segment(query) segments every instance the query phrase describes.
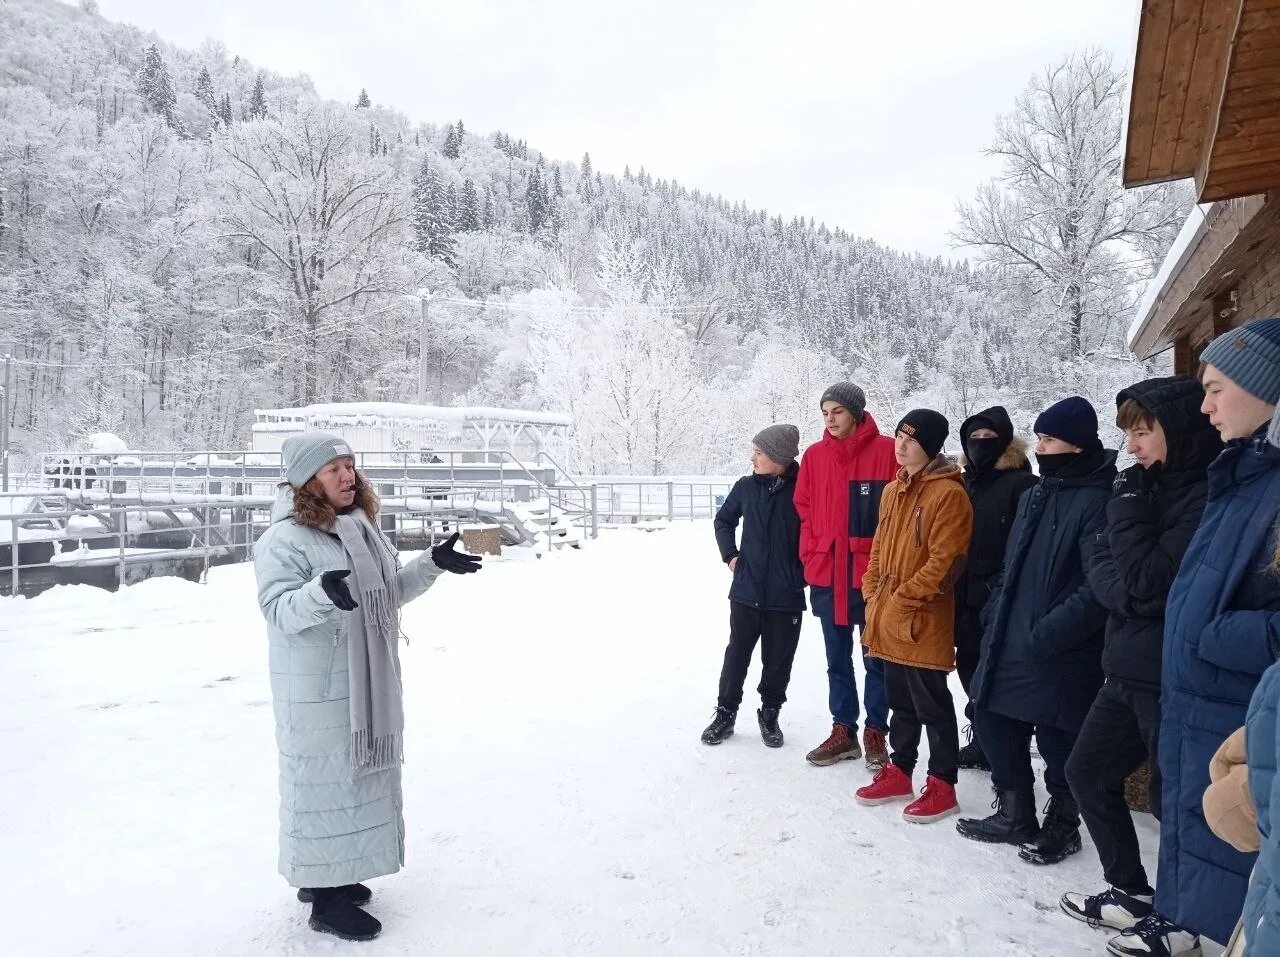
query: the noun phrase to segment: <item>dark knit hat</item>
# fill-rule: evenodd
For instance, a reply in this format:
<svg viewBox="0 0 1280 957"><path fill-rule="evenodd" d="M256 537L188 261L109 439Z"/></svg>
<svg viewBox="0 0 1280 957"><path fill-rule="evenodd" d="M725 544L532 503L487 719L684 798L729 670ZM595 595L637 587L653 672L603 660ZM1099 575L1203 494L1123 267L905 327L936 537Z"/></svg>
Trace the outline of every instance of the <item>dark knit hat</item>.
<svg viewBox="0 0 1280 957"><path fill-rule="evenodd" d="M1225 332L1210 342L1200 355L1200 362L1220 370L1238 386L1269 405L1280 405L1280 318L1260 318Z"/></svg>
<svg viewBox="0 0 1280 957"><path fill-rule="evenodd" d="M282 456L286 481L295 488L300 488L325 466L336 458L348 456L354 457L350 446L345 439L330 433L312 431L290 436L282 442Z"/></svg>
<svg viewBox="0 0 1280 957"><path fill-rule="evenodd" d="M914 409L903 416L894 432L901 432L913 438L933 460L941 451L949 434L949 421L941 414L931 409Z"/></svg>
<svg viewBox="0 0 1280 957"><path fill-rule="evenodd" d="M799 431L796 426L789 424L776 424L766 427L753 437L752 442L758 449L779 465L786 465L795 460L799 453Z"/></svg>
<svg viewBox="0 0 1280 957"><path fill-rule="evenodd" d="M1054 437L1084 450L1101 448L1101 442L1098 436L1098 421L1096 412L1087 399L1079 396L1071 396L1050 406L1039 415L1034 424L1033 431L1038 434Z"/></svg>
<svg viewBox="0 0 1280 957"><path fill-rule="evenodd" d="M852 414L856 421L861 422L865 411L866 399L863 389L851 382L838 382L828 387L821 396L820 407L828 401L836 402Z"/></svg>

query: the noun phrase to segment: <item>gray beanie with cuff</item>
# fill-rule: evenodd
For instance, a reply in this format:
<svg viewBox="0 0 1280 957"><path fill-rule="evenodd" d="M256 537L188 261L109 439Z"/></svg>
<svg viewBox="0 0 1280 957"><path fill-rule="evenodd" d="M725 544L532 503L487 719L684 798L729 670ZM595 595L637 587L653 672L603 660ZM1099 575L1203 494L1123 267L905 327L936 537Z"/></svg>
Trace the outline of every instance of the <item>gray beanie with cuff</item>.
<svg viewBox="0 0 1280 957"><path fill-rule="evenodd" d="M342 457L354 457L354 452L345 439L331 433L313 431L287 437L282 444L282 454L286 481L295 488L300 488L332 460Z"/></svg>
<svg viewBox="0 0 1280 957"><path fill-rule="evenodd" d="M1269 405L1280 405L1280 318L1259 318L1224 332L1206 346L1200 356L1201 365L1213 365L1242 389Z"/></svg>
<svg viewBox="0 0 1280 957"><path fill-rule="evenodd" d="M755 435L752 440L752 444L778 465L787 465L796 459L799 453L799 431L796 426L789 424L776 424L767 427Z"/></svg>
<svg viewBox="0 0 1280 957"><path fill-rule="evenodd" d="M866 408L866 397L863 389L851 382L838 382L828 387L823 393L820 400L820 407L828 401L836 402L853 415L856 422L861 422Z"/></svg>

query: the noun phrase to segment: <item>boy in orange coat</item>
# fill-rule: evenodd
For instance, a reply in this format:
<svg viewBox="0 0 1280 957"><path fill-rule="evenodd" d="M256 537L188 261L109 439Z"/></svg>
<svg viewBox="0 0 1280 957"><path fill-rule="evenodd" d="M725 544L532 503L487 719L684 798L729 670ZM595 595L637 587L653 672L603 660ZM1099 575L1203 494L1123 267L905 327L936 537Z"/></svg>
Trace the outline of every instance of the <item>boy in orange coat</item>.
<svg viewBox="0 0 1280 957"><path fill-rule="evenodd" d="M929 771L922 793L903 810L904 819L919 823L937 820L959 810L954 791L957 775L959 740L956 712L946 679L955 666L954 621L954 585L962 570L972 531L973 514L960 469L940 452L950 429L946 418L931 409L910 411L899 423L895 434L895 455L901 467L895 480L885 489L868 568L863 580L867 606L867 627L862 638L872 656L883 660L890 710L890 760L856 796L861 804L882 804L915 796L911 779L923 727L929 740Z"/></svg>

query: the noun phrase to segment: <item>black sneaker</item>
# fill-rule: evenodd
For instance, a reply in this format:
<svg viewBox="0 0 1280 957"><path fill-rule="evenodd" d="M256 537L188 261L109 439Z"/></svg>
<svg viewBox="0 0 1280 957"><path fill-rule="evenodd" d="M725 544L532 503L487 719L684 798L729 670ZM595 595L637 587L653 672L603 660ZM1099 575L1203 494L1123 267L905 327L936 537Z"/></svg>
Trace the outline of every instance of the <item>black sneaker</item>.
<svg viewBox="0 0 1280 957"><path fill-rule="evenodd" d="M762 708L757 711L758 722L763 742L770 748L780 748L784 742L784 738L778 722L780 711L776 708Z"/></svg>
<svg viewBox="0 0 1280 957"><path fill-rule="evenodd" d="M367 886L359 883L355 884L343 885L336 889L346 894L349 901L358 906L363 906L371 901L372 891ZM297 893L297 900L306 903L311 903L315 900L314 888L300 888Z"/></svg>
<svg viewBox="0 0 1280 957"><path fill-rule="evenodd" d="M378 920L351 902L340 888L314 888L313 892L314 898L309 925L315 931L334 935L344 940L365 941L374 939L381 932L382 926Z"/></svg>
<svg viewBox="0 0 1280 957"><path fill-rule="evenodd" d="M1090 896L1078 893L1065 893L1060 900L1060 907L1068 915L1093 927L1103 927L1123 931L1135 926L1153 911L1153 892L1138 894L1129 894L1113 886L1101 893Z"/></svg>
<svg viewBox="0 0 1280 957"><path fill-rule="evenodd" d="M1201 957L1202 951L1198 935L1184 929L1154 912L1133 927L1110 939L1106 950L1115 957Z"/></svg>
<svg viewBox="0 0 1280 957"><path fill-rule="evenodd" d="M703 743L709 745L718 745L733 735L736 718L736 713L717 706L712 722L704 731L701 737Z"/></svg>

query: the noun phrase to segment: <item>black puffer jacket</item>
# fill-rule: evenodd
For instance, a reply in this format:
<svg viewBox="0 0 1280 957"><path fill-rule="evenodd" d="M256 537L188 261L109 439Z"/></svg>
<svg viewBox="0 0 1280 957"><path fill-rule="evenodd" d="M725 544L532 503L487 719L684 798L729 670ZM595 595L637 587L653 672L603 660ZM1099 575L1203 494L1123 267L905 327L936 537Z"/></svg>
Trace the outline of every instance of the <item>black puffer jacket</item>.
<svg viewBox="0 0 1280 957"><path fill-rule="evenodd" d="M1184 554L1200 522L1207 494L1207 467L1223 449L1219 435L1199 408L1205 394L1197 382L1189 378L1167 377L1144 381L1117 394L1117 406L1132 398L1152 414L1164 431L1168 448L1164 465L1147 471L1135 464L1120 474L1107 508L1107 526L1098 536L1088 569L1089 580L1097 600L1109 611L1102 664L1106 676L1147 689L1160 688L1166 598Z"/></svg>
<svg viewBox="0 0 1280 957"><path fill-rule="evenodd" d="M714 525L716 539L723 562L738 557L729 596L730 600L768 611L802 611L806 609L804 571L799 556L800 521L793 502L798 465L793 462L782 476L747 475L737 481L715 516ZM743 526L740 547L735 539L740 520Z"/></svg>
<svg viewBox="0 0 1280 957"><path fill-rule="evenodd" d="M1084 451L1070 477L1043 477L1021 499L1010 536L1002 581L986 608L982 654L970 693L976 706L1020 721L1078 731L1102 681L1101 658L1106 612L1097 602L1085 576L1085 561L1104 522L1105 506L1116 474L1114 450Z"/></svg>
<svg viewBox="0 0 1280 957"><path fill-rule="evenodd" d="M1015 437L1012 423L1004 407L994 406L966 419L960 430L961 443L966 456L964 476L974 514L973 531L964 573L957 584L957 611L963 614L963 610L981 611L1000 579L1009 535L1021 495L1036 483L1026 452L1026 443ZM976 428L992 428L1005 447L992 468L978 469L969 459L968 437Z"/></svg>

